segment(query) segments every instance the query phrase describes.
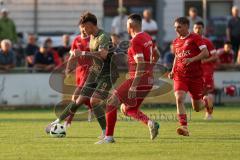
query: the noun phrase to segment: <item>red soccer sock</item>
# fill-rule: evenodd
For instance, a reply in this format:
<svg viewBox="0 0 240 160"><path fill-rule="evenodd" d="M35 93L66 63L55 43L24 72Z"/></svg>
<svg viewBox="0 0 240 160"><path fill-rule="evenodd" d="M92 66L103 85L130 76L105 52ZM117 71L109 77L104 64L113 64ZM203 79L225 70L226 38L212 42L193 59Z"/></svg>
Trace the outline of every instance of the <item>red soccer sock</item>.
<svg viewBox="0 0 240 160"><path fill-rule="evenodd" d="M148 121L150 120L149 117L139 110L137 109L130 109L128 110L127 111L127 115L134 118L135 119L142 122L147 125L148 125Z"/></svg>
<svg viewBox="0 0 240 160"><path fill-rule="evenodd" d="M115 125L117 120L117 107L116 107L112 105L108 105L107 107L106 105L107 110L106 115L106 125L107 123L106 132L106 136L113 136L114 132Z"/></svg>
<svg viewBox="0 0 240 160"><path fill-rule="evenodd" d="M178 115L178 119L180 126L187 126L187 115L185 114L178 114L177 117Z"/></svg>

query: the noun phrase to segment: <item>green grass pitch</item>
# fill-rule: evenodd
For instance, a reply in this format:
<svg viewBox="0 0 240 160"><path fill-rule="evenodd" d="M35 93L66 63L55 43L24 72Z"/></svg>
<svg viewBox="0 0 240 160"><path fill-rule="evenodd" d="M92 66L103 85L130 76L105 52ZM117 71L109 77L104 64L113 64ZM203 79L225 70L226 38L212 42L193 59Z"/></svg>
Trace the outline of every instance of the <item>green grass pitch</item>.
<svg viewBox="0 0 240 160"><path fill-rule="evenodd" d="M55 118L52 110L22 110L0 111L0 160L76 160L80 159L93 160L236 160L240 159L240 106L225 105L225 106L216 107L214 114L214 120L207 122L202 119L204 114L203 112L197 113L191 113L191 119L189 125L190 133L190 137L180 137L176 133L177 122L170 117L175 114L175 108L164 106L160 108L148 109L143 110L149 114L162 115L169 115L168 120L165 116L161 116L160 125L161 125L160 136L152 142L149 137L148 128L139 122L123 120L118 121L115 133L117 143L108 145L94 145L100 132L99 128L96 121L91 122L81 121L74 121L71 127L67 132L67 138L52 138L44 133L44 127ZM119 114L120 118L124 116Z"/></svg>

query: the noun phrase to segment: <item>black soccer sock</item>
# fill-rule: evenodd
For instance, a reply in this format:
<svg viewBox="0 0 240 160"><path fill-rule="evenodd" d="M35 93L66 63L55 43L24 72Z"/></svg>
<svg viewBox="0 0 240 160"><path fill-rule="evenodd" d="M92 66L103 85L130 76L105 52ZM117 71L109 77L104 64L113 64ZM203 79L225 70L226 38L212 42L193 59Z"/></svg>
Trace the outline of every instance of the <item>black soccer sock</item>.
<svg viewBox="0 0 240 160"><path fill-rule="evenodd" d="M59 117L59 120L62 121L66 119L70 114L74 114L80 106L81 105L78 105L74 102L70 102L66 108L64 110Z"/></svg>
<svg viewBox="0 0 240 160"><path fill-rule="evenodd" d="M103 108L104 106L105 108L105 104L103 103L101 103L98 105L93 106L93 110L95 117L96 117L99 124L102 130L106 130L106 123L105 112Z"/></svg>

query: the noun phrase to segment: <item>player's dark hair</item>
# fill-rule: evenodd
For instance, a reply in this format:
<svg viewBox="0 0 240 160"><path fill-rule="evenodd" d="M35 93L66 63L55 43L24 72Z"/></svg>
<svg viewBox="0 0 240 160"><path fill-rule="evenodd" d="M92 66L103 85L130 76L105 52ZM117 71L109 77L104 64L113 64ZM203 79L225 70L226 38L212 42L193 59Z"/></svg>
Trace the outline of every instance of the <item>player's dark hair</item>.
<svg viewBox="0 0 240 160"><path fill-rule="evenodd" d="M201 21L199 21L194 24L196 25L201 25L204 29L204 23Z"/></svg>
<svg viewBox="0 0 240 160"><path fill-rule="evenodd" d="M89 12L87 12L83 14L80 18L79 25L89 22L96 26L97 24L97 19L95 15Z"/></svg>
<svg viewBox="0 0 240 160"><path fill-rule="evenodd" d="M142 24L142 19L141 15L137 14L131 14L128 16L128 20L129 19L141 26Z"/></svg>
<svg viewBox="0 0 240 160"><path fill-rule="evenodd" d="M226 41L225 40L224 45L232 45L231 41Z"/></svg>
<svg viewBox="0 0 240 160"><path fill-rule="evenodd" d="M176 21L173 22L176 22L180 24L187 25L189 26L190 24L189 20L185 17L180 17L174 20Z"/></svg>

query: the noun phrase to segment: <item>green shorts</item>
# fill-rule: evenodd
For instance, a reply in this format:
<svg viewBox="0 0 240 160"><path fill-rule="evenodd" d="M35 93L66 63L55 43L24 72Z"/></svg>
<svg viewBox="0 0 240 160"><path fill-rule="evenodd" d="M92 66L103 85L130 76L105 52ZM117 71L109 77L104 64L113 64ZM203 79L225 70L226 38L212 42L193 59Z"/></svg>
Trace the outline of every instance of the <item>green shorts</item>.
<svg viewBox="0 0 240 160"><path fill-rule="evenodd" d="M85 83L80 93L80 95L84 96L85 97L93 97L98 98L103 100L107 98L109 96L109 92L111 89L114 83L116 82L117 78L108 75L106 76L101 76L97 78L95 82L91 83Z"/></svg>

